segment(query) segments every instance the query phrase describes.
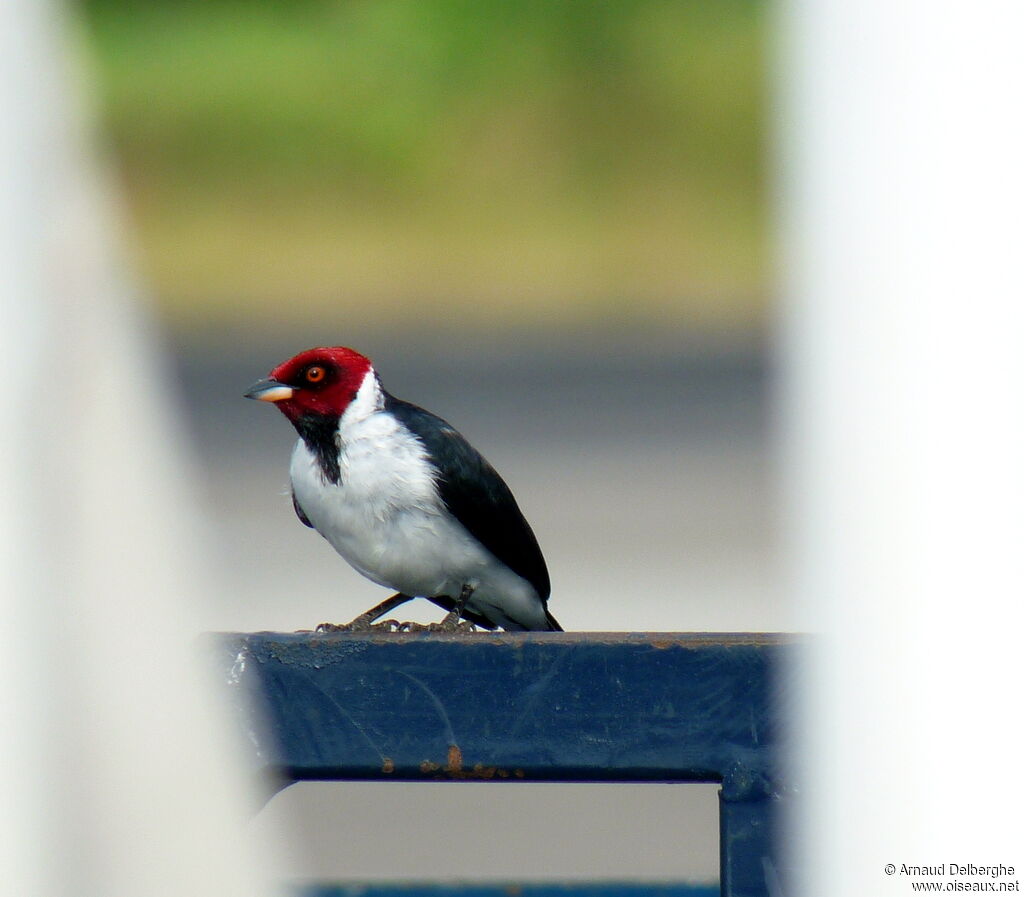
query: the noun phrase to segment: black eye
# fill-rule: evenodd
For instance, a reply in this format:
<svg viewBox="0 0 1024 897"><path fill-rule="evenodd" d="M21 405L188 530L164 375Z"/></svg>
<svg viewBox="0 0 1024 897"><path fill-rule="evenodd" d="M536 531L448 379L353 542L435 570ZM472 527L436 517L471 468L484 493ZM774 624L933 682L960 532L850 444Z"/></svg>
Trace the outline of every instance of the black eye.
<svg viewBox="0 0 1024 897"><path fill-rule="evenodd" d="M308 383L315 384L322 382L325 378L326 374L326 370L321 366L313 365L306 370L304 375L305 379Z"/></svg>

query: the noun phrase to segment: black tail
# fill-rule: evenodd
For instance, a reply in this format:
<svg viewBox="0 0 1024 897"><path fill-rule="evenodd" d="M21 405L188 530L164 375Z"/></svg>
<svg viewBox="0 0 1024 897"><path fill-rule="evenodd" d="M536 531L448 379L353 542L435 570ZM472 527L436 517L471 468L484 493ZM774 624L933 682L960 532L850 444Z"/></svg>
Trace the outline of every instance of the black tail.
<svg viewBox="0 0 1024 897"><path fill-rule="evenodd" d="M463 618L472 622L479 627L486 630L494 630L500 625L507 631L526 631L531 628L510 620L506 623L498 624L479 615L465 608L462 613ZM434 596L426 599L447 611L452 611L455 606L455 601L447 596ZM535 631L564 631L562 627L545 606L547 629L539 628Z"/></svg>
<svg viewBox="0 0 1024 897"><path fill-rule="evenodd" d="M545 611L549 627L549 631L557 631L559 632L564 631L562 627L549 611L545 607Z"/></svg>

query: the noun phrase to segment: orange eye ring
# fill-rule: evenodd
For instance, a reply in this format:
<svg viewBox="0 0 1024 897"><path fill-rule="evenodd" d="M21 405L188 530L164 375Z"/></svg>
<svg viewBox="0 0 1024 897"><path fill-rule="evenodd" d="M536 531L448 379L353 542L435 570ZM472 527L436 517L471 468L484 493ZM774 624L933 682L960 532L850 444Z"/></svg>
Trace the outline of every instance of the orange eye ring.
<svg viewBox="0 0 1024 897"><path fill-rule="evenodd" d="M325 369L323 367L315 365L310 367L305 373L305 378L308 383L318 383L324 380L326 373Z"/></svg>

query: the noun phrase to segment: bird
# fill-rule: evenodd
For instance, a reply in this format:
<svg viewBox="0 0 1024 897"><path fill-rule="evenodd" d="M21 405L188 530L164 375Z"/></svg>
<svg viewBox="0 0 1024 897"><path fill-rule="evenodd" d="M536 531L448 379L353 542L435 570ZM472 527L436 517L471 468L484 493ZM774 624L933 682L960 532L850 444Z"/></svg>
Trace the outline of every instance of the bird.
<svg viewBox="0 0 1024 897"><path fill-rule="evenodd" d="M446 631L478 627L516 631L563 631L547 607L551 589L548 569L535 536L504 479L448 421L386 392L369 358L348 347L321 347L305 350L277 366L247 391L244 397L275 404L298 432L289 470L293 509L301 522L319 533L358 573L396 593L347 624L321 624L318 630L363 630L388 626L375 621L406 601L422 596L448 612L442 621L429 627ZM412 624L400 624L400 628L427 628Z"/></svg>

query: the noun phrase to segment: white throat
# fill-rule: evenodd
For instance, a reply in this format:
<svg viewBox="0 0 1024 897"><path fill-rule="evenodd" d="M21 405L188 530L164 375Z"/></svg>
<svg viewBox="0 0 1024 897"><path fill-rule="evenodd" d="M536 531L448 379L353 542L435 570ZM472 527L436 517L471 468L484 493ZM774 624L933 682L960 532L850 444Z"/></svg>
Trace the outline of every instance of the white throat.
<svg viewBox="0 0 1024 897"><path fill-rule="evenodd" d="M361 384L354 397L341 416L339 422L339 434L343 440L346 433L384 408L384 395L378 378L372 366L367 371Z"/></svg>

